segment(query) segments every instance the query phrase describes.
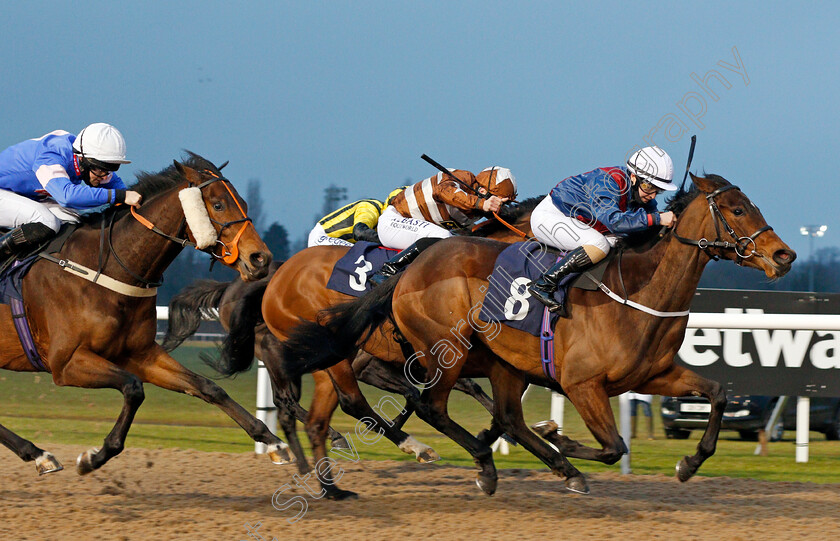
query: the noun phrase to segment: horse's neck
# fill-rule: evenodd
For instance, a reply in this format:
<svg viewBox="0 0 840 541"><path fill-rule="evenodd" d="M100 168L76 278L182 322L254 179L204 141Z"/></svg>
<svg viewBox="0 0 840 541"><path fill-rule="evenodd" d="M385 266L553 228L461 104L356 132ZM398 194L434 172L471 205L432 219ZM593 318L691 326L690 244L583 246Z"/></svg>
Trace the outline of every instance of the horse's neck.
<svg viewBox="0 0 840 541"><path fill-rule="evenodd" d="M114 224L110 239L113 251L132 272L125 270L116 260L113 253L109 255L106 270L110 276L131 283L137 283L131 273L137 274L147 281L159 281L165 270L182 250L182 246L150 230L132 216L125 216ZM184 225L184 219L179 202L172 200L172 194L162 194L136 210L160 230L169 235L174 237L179 235Z"/></svg>
<svg viewBox="0 0 840 541"><path fill-rule="evenodd" d="M703 271L710 258L706 253L695 246L683 244L676 239L673 234L669 235L648 251L637 254L626 254L622 259L622 271L624 280L627 285L627 294L637 302L660 311L682 311L688 309L698 286ZM707 221L703 219L700 226L705 226Z"/></svg>

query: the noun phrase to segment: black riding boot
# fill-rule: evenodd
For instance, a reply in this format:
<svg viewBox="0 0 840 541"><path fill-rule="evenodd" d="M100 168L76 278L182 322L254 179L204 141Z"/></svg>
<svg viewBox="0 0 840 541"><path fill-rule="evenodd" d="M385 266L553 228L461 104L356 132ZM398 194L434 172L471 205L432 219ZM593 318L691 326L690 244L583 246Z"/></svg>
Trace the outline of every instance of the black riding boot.
<svg viewBox="0 0 840 541"><path fill-rule="evenodd" d="M433 244L442 239L438 238L423 238L397 254L384 264L380 270L370 277L370 282L375 286L379 285L386 280L400 272L410 263L423 251Z"/></svg>
<svg viewBox="0 0 840 541"><path fill-rule="evenodd" d="M39 223L27 223L13 229L7 233L0 237L0 260L5 260L12 256L16 256L28 248L39 245L54 236L55 232L46 225Z"/></svg>
<svg viewBox="0 0 840 541"><path fill-rule="evenodd" d="M555 300L553 295L556 290L561 279L569 274L582 272L590 268L594 265L583 247L578 247L570 252L537 280L529 285L528 290L535 299L548 307L550 312L565 315L564 306Z"/></svg>

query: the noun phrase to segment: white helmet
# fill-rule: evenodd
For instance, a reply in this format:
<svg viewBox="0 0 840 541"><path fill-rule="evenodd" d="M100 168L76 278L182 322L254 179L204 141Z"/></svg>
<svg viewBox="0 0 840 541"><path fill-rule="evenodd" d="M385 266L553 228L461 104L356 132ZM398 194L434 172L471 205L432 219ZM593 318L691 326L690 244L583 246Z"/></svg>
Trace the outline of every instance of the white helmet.
<svg viewBox="0 0 840 541"><path fill-rule="evenodd" d="M673 178L673 162L669 155L663 150L656 146L650 146L639 150L633 153L627 162L627 166L632 174L633 173L641 180L646 181L661 189L668 191L673 191L677 190L677 186L671 182Z"/></svg>
<svg viewBox="0 0 840 541"><path fill-rule="evenodd" d="M83 129L79 134L73 144L74 152L86 158L109 164L126 164L131 163L126 157L126 145L123 136L115 127L105 123L94 123Z"/></svg>

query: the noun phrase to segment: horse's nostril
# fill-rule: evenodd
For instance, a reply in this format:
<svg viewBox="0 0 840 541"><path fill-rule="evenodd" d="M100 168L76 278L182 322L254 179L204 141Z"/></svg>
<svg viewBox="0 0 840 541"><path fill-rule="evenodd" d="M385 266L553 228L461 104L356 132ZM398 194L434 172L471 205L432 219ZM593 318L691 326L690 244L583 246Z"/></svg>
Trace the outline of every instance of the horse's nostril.
<svg viewBox="0 0 840 541"><path fill-rule="evenodd" d="M270 257L266 253L262 252L256 252L251 254L250 258L252 265L256 268L262 268L267 266L270 262Z"/></svg>

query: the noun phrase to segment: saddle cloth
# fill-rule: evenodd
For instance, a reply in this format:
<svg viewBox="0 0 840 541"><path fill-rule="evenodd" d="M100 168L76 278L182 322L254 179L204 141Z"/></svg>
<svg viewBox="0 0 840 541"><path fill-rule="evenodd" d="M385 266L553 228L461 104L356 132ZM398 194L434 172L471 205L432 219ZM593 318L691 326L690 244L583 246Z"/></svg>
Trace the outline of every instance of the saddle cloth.
<svg viewBox="0 0 840 541"><path fill-rule="evenodd" d="M379 270L397 252L383 247L377 244L364 241L359 241L336 263L327 284L327 288L355 297L360 297L372 289L368 278Z"/></svg>
<svg viewBox="0 0 840 541"><path fill-rule="evenodd" d="M557 262L564 254L554 251L549 251L545 246L533 241L513 243L498 255L493 272L488 279L488 287L478 319L485 322L499 322L516 329L525 331L535 336L540 336L544 305L531 298L527 286ZM562 279L554 296L558 302L563 302L570 287L593 290L597 288L597 284L584 275L578 274L571 274ZM588 272L599 280L606 268L607 258ZM550 325L552 329L560 315L551 313Z"/></svg>

